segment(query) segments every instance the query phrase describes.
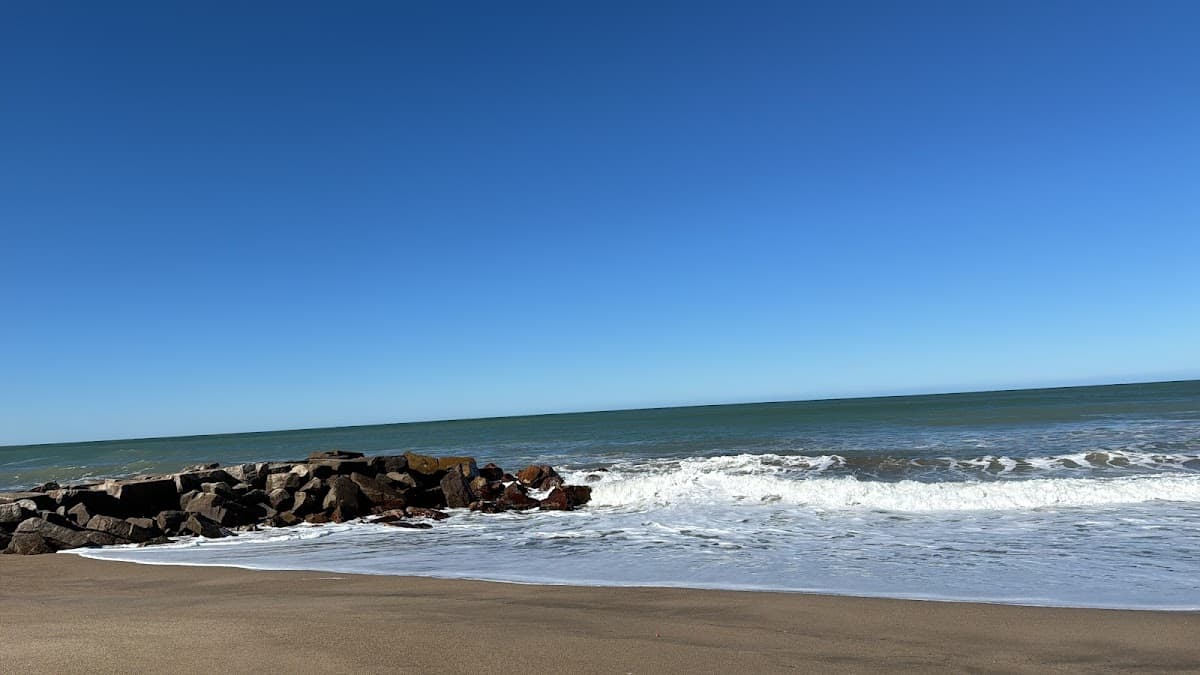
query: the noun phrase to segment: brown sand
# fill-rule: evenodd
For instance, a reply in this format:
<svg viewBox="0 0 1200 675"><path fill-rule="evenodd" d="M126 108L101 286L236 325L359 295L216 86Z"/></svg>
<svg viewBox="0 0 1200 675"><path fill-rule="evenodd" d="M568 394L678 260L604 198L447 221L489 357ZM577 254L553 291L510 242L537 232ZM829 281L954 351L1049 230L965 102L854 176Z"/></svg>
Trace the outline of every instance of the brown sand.
<svg viewBox="0 0 1200 675"><path fill-rule="evenodd" d="M149 566L90 560L63 554L31 557L0 556L0 672L446 672L477 673L536 672L664 673L733 672L1015 671L1200 670L1200 614L1012 607L992 605L844 598L812 595L663 589L553 587L307 572L257 572L232 569Z"/></svg>

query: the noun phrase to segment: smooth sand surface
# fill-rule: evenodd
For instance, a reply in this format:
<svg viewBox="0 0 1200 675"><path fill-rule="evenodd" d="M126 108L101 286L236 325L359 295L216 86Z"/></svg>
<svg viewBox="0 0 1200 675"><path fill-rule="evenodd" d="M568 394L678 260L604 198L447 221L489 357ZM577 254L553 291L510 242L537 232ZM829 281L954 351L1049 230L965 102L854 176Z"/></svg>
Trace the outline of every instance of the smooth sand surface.
<svg viewBox="0 0 1200 675"><path fill-rule="evenodd" d="M151 566L92 560L62 554L30 557L0 556L0 672L223 672L710 673L933 671L970 672L1142 670L1156 672L1200 669L1200 614L1013 607L1009 606L847 598L812 595L667 589L554 587L308 572L266 572L219 568Z"/></svg>

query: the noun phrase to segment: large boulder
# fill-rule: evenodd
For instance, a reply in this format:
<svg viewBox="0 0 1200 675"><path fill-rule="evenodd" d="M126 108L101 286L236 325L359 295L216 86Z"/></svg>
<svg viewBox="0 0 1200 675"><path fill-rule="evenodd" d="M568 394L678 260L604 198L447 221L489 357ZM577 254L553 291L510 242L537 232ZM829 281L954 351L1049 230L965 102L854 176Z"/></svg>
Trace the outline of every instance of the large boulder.
<svg viewBox="0 0 1200 675"><path fill-rule="evenodd" d="M279 489L290 491L296 491L305 481L307 477L295 472L290 471L283 473L277 473L268 475L265 482L265 492L270 493Z"/></svg>
<svg viewBox="0 0 1200 675"><path fill-rule="evenodd" d="M520 483L514 482L507 485L497 501L498 505L503 509L524 510L534 508L539 505L538 501L528 496L526 489Z"/></svg>
<svg viewBox="0 0 1200 675"><path fill-rule="evenodd" d="M261 489L265 488L265 482L267 474L267 463L250 463L226 467L226 471L234 480L249 484L255 488Z"/></svg>
<svg viewBox="0 0 1200 675"><path fill-rule="evenodd" d="M340 458L310 459L307 464L312 476L323 479L327 479L335 475L348 476L352 473L371 473L370 463L367 459L360 457Z"/></svg>
<svg viewBox="0 0 1200 675"><path fill-rule="evenodd" d="M220 538L230 536L233 534L219 525L220 524L201 514L197 513L191 513L183 524L181 528L183 532L189 532L194 535L209 538Z"/></svg>
<svg viewBox="0 0 1200 675"><path fill-rule="evenodd" d="M408 462L406 456L380 456L369 459L371 467L375 474L384 475L392 472L403 473L408 470Z"/></svg>
<svg viewBox="0 0 1200 675"><path fill-rule="evenodd" d="M33 515L36 512L26 508L25 505L15 502L0 505L0 526L7 525L16 525Z"/></svg>
<svg viewBox="0 0 1200 675"><path fill-rule="evenodd" d="M131 515L143 515L152 514L165 509L175 508L178 498L178 493L173 478L159 479L111 480L105 483L106 491L118 500L127 513Z"/></svg>
<svg viewBox="0 0 1200 675"><path fill-rule="evenodd" d="M94 514L88 509L87 505L83 503L79 503L67 510L67 517L71 519L75 525L81 528L85 527Z"/></svg>
<svg viewBox="0 0 1200 675"><path fill-rule="evenodd" d="M175 535L181 532L190 514L184 511L178 510L166 510L157 514L154 520L156 525L161 532L168 535Z"/></svg>
<svg viewBox="0 0 1200 675"><path fill-rule="evenodd" d="M129 521L103 515L93 516L88 522L87 529L105 533L129 542L139 543L147 541L158 535L157 529L149 519L139 519L137 524Z"/></svg>
<svg viewBox="0 0 1200 675"><path fill-rule="evenodd" d="M546 497L539 501L539 505L542 510L557 510L568 511L573 509L565 491L558 487L554 487Z"/></svg>
<svg viewBox="0 0 1200 675"><path fill-rule="evenodd" d="M204 483L215 483L231 485L238 482L234 477L225 470L217 468L204 469L179 473L173 477L177 493L183 493L193 490L199 490Z"/></svg>
<svg viewBox="0 0 1200 675"><path fill-rule="evenodd" d="M592 488L589 486L569 485L561 488L566 492L568 499L572 506L581 506L587 504L591 498Z"/></svg>
<svg viewBox="0 0 1200 675"><path fill-rule="evenodd" d="M302 490L296 492L293 497L292 505L290 510L297 516L306 516L321 511L323 507L323 498L312 492ZM276 507L278 509L287 504Z"/></svg>
<svg viewBox="0 0 1200 675"><path fill-rule="evenodd" d="M458 471L448 471L439 482L447 508L467 508L476 499L464 475Z"/></svg>
<svg viewBox="0 0 1200 675"><path fill-rule="evenodd" d="M363 514L366 510L366 500L357 484L349 478L344 476L335 476L329 479L329 491L323 502L324 511L330 512L331 519L335 522L344 522L355 518Z"/></svg>
<svg viewBox="0 0 1200 675"><path fill-rule="evenodd" d="M210 493L199 493L186 504L183 510L189 513L200 514L226 527L244 524L250 521L243 507L216 494Z"/></svg>
<svg viewBox="0 0 1200 675"><path fill-rule="evenodd" d="M407 463L407 470L411 473L417 474L424 477L432 477L438 473L439 467L438 458L411 452L407 452L404 456Z"/></svg>
<svg viewBox="0 0 1200 675"><path fill-rule="evenodd" d="M24 520L16 529L16 533L33 534L39 535L59 550L89 546L102 546L120 543L118 539L106 533L90 530L80 530L67 527L57 523L50 522L40 517L35 517Z"/></svg>
<svg viewBox="0 0 1200 675"><path fill-rule="evenodd" d="M0 493L0 504L15 503L23 501L31 502L32 506L26 505L27 509L33 511L44 509L53 509L57 505L54 496L47 493L26 491L24 492Z"/></svg>
<svg viewBox="0 0 1200 675"><path fill-rule="evenodd" d="M537 489L541 489L544 482L550 479L558 479L561 485L561 478L551 466L542 464L544 465L531 465L521 470L516 477L519 482L526 486Z"/></svg>
<svg viewBox="0 0 1200 675"><path fill-rule="evenodd" d="M351 474L350 478L359 488L362 494L371 505L389 509L405 508L406 504L405 491L396 488L386 481L370 476L356 472Z"/></svg>
<svg viewBox="0 0 1200 675"><path fill-rule="evenodd" d="M6 554L35 555L52 553L58 550L53 543L37 533L18 533L14 534L4 550Z"/></svg>
<svg viewBox="0 0 1200 675"><path fill-rule="evenodd" d="M480 469L479 470L479 474L490 482L498 481L502 480L504 473L502 468L493 463L489 463Z"/></svg>
<svg viewBox="0 0 1200 675"><path fill-rule="evenodd" d="M267 494L267 502L272 508L279 509L284 508L292 502L293 494L284 489L276 489Z"/></svg>

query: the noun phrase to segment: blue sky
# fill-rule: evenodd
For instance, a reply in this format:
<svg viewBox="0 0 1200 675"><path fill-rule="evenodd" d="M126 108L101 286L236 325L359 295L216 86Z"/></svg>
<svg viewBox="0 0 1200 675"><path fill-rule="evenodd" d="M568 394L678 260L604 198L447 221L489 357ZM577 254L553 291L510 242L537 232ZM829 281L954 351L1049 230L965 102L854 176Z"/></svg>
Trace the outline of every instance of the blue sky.
<svg viewBox="0 0 1200 675"><path fill-rule="evenodd" d="M0 20L0 444L304 427L574 410L1200 377L1200 6L1193 3L654 3L235 3L62 3L5 3Z"/></svg>

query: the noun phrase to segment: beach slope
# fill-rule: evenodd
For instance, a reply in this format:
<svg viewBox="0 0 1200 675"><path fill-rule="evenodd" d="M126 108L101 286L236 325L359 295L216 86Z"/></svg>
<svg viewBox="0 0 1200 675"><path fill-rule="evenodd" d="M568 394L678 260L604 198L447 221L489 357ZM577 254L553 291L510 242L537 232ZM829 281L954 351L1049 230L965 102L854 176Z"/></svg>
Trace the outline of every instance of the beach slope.
<svg viewBox="0 0 1200 675"><path fill-rule="evenodd" d="M163 671L182 672L492 672L545 671L613 673L720 672L1022 671L1133 670L1161 672L1200 669L1199 614L1044 608L848 598L811 595L640 588L581 588L304 572L268 572L221 568L150 566L92 560L63 555L0 558L0 671L74 672Z"/></svg>

